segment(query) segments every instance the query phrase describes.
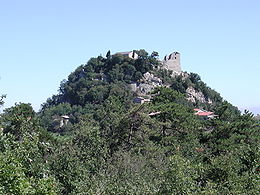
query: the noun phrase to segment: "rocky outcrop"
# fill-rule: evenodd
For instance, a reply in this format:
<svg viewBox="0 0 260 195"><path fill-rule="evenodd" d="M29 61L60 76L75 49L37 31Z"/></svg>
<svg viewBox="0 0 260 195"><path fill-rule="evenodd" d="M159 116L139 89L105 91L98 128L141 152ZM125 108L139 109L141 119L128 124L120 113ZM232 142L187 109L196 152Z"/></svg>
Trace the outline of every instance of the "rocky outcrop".
<svg viewBox="0 0 260 195"><path fill-rule="evenodd" d="M143 78L144 82L149 83L155 86L161 86L162 84L162 80L158 77L154 76L152 73L146 72L143 76Z"/></svg>
<svg viewBox="0 0 260 195"><path fill-rule="evenodd" d="M132 91L133 91L138 95L136 96L150 98L150 92L151 92L157 87L170 87L166 85L165 85L159 77L154 76L154 74L147 72L143 75L143 79L139 82L134 82L129 85ZM191 87L191 86L186 89L187 100L188 100L194 103L198 102L210 104L213 102L208 98L207 99L201 91L198 91ZM182 72L180 75L182 76L183 80L187 79L189 75L188 73ZM176 76L174 75L173 75L171 76Z"/></svg>
<svg viewBox="0 0 260 195"><path fill-rule="evenodd" d="M146 83L140 83L137 87L137 93L140 95L146 95L150 93L155 87L154 85Z"/></svg>
<svg viewBox="0 0 260 195"><path fill-rule="evenodd" d="M198 101L202 103L206 103L211 104L212 102L211 100L206 98L202 92L198 91L196 91L193 87L189 87L186 89L187 99L190 101L194 103Z"/></svg>
<svg viewBox="0 0 260 195"><path fill-rule="evenodd" d="M147 96L154 88L158 87L163 86L162 81L159 77L154 76L152 73L146 72L143 76L143 80L142 78L141 82L134 82L130 84L130 86L131 90L135 92L140 96Z"/></svg>

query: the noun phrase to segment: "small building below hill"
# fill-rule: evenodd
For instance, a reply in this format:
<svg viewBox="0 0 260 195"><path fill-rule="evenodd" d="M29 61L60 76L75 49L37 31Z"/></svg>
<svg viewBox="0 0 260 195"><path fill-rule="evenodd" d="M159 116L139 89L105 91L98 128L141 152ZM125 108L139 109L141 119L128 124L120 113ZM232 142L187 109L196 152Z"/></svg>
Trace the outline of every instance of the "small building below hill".
<svg viewBox="0 0 260 195"><path fill-rule="evenodd" d="M60 128L63 127L63 126L68 124L69 120L70 117L66 115L62 115L64 116L61 116L60 124Z"/></svg>
<svg viewBox="0 0 260 195"><path fill-rule="evenodd" d="M136 97L135 99L134 97L134 101L133 99L134 103L137 103L142 104L146 102L150 102L150 99L148 99L141 97Z"/></svg>
<svg viewBox="0 0 260 195"><path fill-rule="evenodd" d="M194 109L195 113L194 114L198 116L200 116L206 119L213 119L217 117L219 115L215 115L214 112L210 112L205 110L199 109Z"/></svg>

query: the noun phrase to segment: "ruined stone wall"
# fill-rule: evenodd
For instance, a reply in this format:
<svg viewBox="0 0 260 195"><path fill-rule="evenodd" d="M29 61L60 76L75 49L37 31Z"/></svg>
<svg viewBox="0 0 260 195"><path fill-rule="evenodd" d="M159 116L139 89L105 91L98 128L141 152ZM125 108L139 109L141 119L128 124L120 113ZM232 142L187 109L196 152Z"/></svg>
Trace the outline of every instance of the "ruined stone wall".
<svg viewBox="0 0 260 195"><path fill-rule="evenodd" d="M171 70L176 73L180 73L182 71L181 68L180 57L180 53L176 52L174 52L170 54L165 56L163 62L162 60L163 68L164 68L168 70Z"/></svg>

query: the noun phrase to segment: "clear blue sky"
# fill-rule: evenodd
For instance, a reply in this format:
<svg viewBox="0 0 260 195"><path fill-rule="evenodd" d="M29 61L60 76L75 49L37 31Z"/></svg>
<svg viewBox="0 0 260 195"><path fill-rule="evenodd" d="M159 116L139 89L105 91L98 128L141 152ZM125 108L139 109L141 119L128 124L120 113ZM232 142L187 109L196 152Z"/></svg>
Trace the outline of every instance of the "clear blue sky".
<svg viewBox="0 0 260 195"><path fill-rule="evenodd" d="M112 52L125 51L136 49L145 49L150 52L154 50L159 52L161 58L172 51L180 51L183 70L198 73L209 86L221 93L223 97L238 107L249 108L260 108L260 25L260 0L162 0L158 1L152 0L132 0L128 1L112 0L29 0L0 0L0 93L7 94L5 107L13 106L15 102L30 102L36 110L40 108L40 104L53 94L57 93L60 82L68 76L75 68L89 59L100 54L105 54L108 50Z"/></svg>

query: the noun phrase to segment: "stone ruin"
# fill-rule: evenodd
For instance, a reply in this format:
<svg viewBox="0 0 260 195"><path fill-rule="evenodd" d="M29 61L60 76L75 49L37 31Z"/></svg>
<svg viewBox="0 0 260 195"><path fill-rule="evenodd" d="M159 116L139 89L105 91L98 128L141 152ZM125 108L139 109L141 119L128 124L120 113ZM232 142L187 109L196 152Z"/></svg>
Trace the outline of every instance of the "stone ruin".
<svg viewBox="0 0 260 195"><path fill-rule="evenodd" d="M170 54L165 56L162 62L162 67L163 69L172 70L176 75L176 73L179 74L182 72L181 68L180 57L180 53L178 52L174 52Z"/></svg>

